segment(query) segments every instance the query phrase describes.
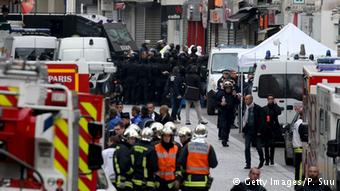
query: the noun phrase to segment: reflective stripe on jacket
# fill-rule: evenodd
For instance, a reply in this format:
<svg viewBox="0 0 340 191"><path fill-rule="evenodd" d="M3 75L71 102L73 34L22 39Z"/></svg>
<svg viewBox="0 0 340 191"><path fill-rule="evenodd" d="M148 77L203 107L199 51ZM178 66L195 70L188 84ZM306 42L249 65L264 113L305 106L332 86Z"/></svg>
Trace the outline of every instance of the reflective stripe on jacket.
<svg viewBox="0 0 340 191"><path fill-rule="evenodd" d="M174 145L168 152L160 143L156 145L155 148L157 154L158 162L158 171L156 174L162 179L166 181L171 181L176 179L175 173L176 171L176 157L178 150L178 146L174 144Z"/></svg>

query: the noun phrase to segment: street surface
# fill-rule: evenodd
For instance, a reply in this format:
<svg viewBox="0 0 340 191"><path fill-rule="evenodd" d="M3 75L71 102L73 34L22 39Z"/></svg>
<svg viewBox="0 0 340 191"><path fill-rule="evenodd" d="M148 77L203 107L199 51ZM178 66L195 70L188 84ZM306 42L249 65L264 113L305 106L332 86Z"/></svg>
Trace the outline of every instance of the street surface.
<svg viewBox="0 0 340 191"><path fill-rule="evenodd" d="M210 123L207 124L208 130L208 137L207 141L214 147L219 163L217 167L210 172L214 178L214 180L211 191L228 191L234 186L233 181L244 181L248 176L249 170L243 169L245 165L244 146L242 135L238 133L238 129L232 129L229 140L229 147L223 147L217 136L217 130L216 126L217 116L208 116L205 109L203 107L202 111L204 119ZM261 170L261 178L263 184L268 191L290 191L294 190L294 186L289 186L294 179L294 168L284 164L284 155L283 148L277 148L275 155L275 166L264 166ZM251 153L252 167L257 167L259 163L258 155L255 148L252 148ZM198 123L195 110L191 108L190 114L190 118L192 125L188 127L192 128ZM185 110L183 107L181 115L182 119L181 125L185 125ZM131 111L131 106L125 106L125 111ZM274 185L274 181L279 182L279 185ZM155 111L159 112L159 107L157 107Z"/></svg>

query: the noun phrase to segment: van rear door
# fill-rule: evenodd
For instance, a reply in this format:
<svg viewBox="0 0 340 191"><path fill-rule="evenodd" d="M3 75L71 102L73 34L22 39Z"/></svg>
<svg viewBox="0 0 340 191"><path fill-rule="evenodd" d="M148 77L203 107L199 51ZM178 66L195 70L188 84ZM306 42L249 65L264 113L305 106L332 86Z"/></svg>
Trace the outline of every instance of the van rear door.
<svg viewBox="0 0 340 191"><path fill-rule="evenodd" d="M282 113L279 117L279 122L283 124L287 124L287 119L285 114L284 114L286 106L286 100L285 96L286 92L286 65L285 61L268 61L259 64L258 68L256 69L254 81L253 92L254 102L259 105L263 106L267 105L267 99L266 99L268 95L273 95L276 99L278 106L283 109Z"/></svg>
<svg viewBox="0 0 340 191"><path fill-rule="evenodd" d="M297 106L302 106L303 88L304 79L303 76L303 65L304 65L309 63L305 61L298 62L294 62L290 61L292 62L286 62L286 89L285 93L286 101L286 105L285 110L287 118L287 122L291 121L294 118L295 112L294 108Z"/></svg>

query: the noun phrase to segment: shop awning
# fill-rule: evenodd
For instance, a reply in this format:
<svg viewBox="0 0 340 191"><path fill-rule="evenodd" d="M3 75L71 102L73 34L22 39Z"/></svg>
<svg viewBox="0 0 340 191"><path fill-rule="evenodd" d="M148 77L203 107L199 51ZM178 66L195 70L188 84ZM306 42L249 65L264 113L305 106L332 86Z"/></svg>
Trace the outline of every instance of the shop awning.
<svg viewBox="0 0 340 191"><path fill-rule="evenodd" d="M247 19L247 18L250 14L250 12L239 12L231 16L227 19L227 21L232 22L241 22L243 20Z"/></svg>
<svg viewBox="0 0 340 191"><path fill-rule="evenodd" d="M257 14L258 9L255 7L242 7L237 13L233 15L228 18L227 19L228 22L237 22L248 21L250 19L256 19L255 15Z"/></svg>

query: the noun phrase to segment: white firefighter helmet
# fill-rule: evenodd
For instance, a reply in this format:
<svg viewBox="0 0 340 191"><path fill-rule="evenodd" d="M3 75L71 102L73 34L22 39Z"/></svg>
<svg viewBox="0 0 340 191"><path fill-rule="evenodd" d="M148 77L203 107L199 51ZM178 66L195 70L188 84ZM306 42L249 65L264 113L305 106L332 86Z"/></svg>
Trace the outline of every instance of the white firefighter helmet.
<svg viewBox="0 0 340 191"><path fill-rule="evenodd" d="M206 138L208 133L206 126L202 124L199 124L194 130L194 137L197 138Z"/></svg>
<svg viewBox="0 0 340 191"><path fill-rule="evenodd" d="M189 127L185 126L184 126L180 128L178 132L178 136L180 137L184 136L188 138L191 138L192 136L192 131Z"/></svg>
<svg viewBox="0 0 340 191"><path fill-rule="evenodd" d="M152 130L153 129L146 127L148 128L144 128L142 131L141 136L141 140L150 142L153 138L153 134L154 134Z"/></svg>
<svg viewBox="0 0 340 191"><path fill-rule="evenodd" d="M168 126L164 126L164 127L161 132L161 135L173 135L174 134L172 129Z"/></svg>
<svg viewBox="0 0 340 191"><path fill-rule="evenodd" d="M164 124L164 128L170 128L173 132L173 133L175 136L177 132L177 128L176 125L172 122L168 122Z"/></svg>
<svg viewBox="0 0 340 191"><path fill-rule="evenodd" d="M164 125L158 122L154 122L150 125L150 128L153 132L155 137L156 136L159 140L161 137L160 138L161 132L164 126L162 126Z"/></svg>
<svg viewBox="0 0 340 191"><path fill-rule="evenodd" d="M139 135L137 131L133 128L127 128L124 133L123 136L125 140L129 139L130 138L139 138Z"/></svg>
<svg viewBox="0 0 340 191"><path fill-rule="evenodd" d="M127 127L133 129L139 134L141 130L141 129L138 125L134 124L132 124Z"/></svg>

